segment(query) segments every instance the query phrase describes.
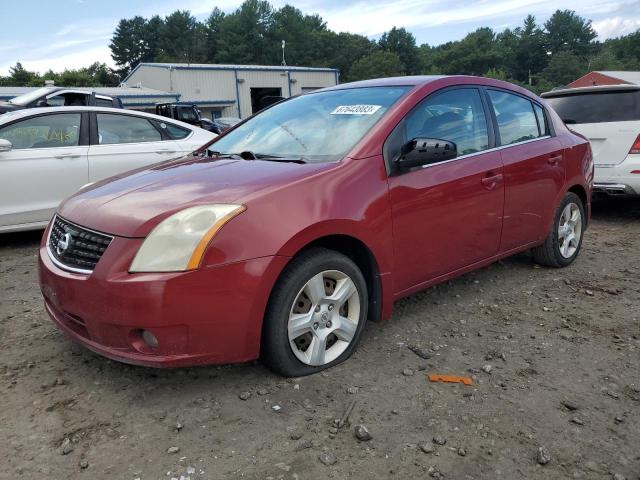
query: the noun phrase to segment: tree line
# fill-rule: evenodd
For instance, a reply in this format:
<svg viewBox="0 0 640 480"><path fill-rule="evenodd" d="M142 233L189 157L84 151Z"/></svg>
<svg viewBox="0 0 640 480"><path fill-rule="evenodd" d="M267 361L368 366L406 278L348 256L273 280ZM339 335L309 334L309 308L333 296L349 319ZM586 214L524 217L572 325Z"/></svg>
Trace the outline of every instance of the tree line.
<svg viewBox="0 0 640 480"><path fill-rule="evenodd" d="M187 10L178 10L163 18L159 16L144 18L139 16L120 20L110 42L110 47L117 70L98 63L84 69L70 70L57 74L48 72L41 76L27 71L19 64L12 68L9 77L0 78L2 84L24 85L41 84L44 79L52 79L63 85L115 85L140 62L218 63L278 65L282 62L281 40L286 42L286 61L287 65L339 68L341 82L387 76L425 74L459 74L482 75L506 80L523 85L539 93L568 83L591 70L640 70L640 30L628 35L600 42L591 22L570 10L558 10L542 25L531 15L527 16L520 26L497 32L487 27L479 28L461 39L434 46L426 44L418 45L414 35L403 27L393 27L376 41L361 35L330 30L318 14L306 14L289 4L277 10L266 0L247 0L232 13L225 13L216 7L204 21L199 21Z"/></svg>

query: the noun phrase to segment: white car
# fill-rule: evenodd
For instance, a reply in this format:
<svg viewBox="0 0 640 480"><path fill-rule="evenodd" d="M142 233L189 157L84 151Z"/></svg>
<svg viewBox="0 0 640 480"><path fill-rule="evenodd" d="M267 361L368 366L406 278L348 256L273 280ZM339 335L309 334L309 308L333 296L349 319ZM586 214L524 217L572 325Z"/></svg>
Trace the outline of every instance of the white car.
<svg viewBox="0 0 640 480"><path fill-rule="evenodd" d="M556 90L541 94L570 128L588 138L592 147L595 166L594 192L605 193L611 195L640 195L640 84L598 86Z"/></svg>
<svg viewBox="0 0 640 480"><path fill-rule="evenodd" d="M150 114L128 110L98 107L56 107L27 109L0 115L0 232L44 228L60 202L87 184L136 168L181 157L194 151L217 136L198 127Z"/></svg>

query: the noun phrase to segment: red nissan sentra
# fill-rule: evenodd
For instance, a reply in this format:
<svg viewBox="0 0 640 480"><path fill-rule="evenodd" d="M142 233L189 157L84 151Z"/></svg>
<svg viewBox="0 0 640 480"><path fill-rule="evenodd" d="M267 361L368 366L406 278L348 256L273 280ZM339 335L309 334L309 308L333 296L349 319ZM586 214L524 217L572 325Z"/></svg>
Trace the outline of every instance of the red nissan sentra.
<svg viewBox="0 0 640 480"><path fill-rule="evenodd" d="M335 86L284 101L266 109L217 138L199 154L130 173L87 187L62 203L46 231L40 250L40 282L48 313L59 328L91 350L120 361L149 366L177 366L248 361L260 357L276 372L295 376L313 373L341 362L351 355L368 320L389 319L394 300L529 248L538 264L564 268L576 259L589 218L593 165L589 142L569 130L544 101L524 89L502 81L464 76L379 79Z"/></svg>

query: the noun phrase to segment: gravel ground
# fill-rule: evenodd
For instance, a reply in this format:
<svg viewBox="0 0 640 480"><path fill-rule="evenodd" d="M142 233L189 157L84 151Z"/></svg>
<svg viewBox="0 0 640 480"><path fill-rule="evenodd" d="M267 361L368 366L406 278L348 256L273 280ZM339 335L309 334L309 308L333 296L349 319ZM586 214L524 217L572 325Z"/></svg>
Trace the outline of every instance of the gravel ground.
<svg viewBox="0 0 640 480"><path fill-rule="evenodd" d="M320 375L286 380L272 374L258 362L242 365L166 370L133 367L106 360L74 344L53 328L44 311L37 283L36 250L41 232L0 235L0 459L0 479L203 479L430 478L471 479L640 478L640 200L605 200L595 204L593 224L587 233L581 255L574 265L564 270L537 268L525 253L398 302L391 322L369 324L359 349L351 360ZM474 386L427 382L426 373L474 376ZM340 429L335 424L351 406L350 416Z"/></svg>

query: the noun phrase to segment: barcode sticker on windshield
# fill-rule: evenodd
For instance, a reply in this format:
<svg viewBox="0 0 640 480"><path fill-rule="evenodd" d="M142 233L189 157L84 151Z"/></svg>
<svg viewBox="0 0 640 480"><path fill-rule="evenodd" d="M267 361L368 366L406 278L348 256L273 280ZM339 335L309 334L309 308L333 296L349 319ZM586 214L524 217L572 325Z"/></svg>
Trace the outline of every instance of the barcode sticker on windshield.
<svg viewBox="0 0 640 480"><path fill-rule="evenodd" d="M372 115L382 107L381 105L345 105L336 107L331 113L331 115Z"/></svg>

